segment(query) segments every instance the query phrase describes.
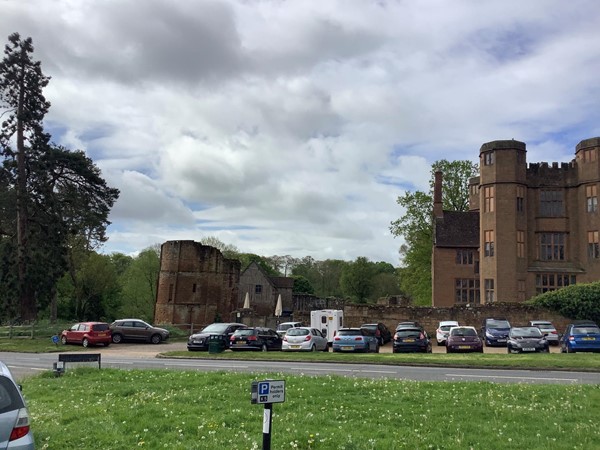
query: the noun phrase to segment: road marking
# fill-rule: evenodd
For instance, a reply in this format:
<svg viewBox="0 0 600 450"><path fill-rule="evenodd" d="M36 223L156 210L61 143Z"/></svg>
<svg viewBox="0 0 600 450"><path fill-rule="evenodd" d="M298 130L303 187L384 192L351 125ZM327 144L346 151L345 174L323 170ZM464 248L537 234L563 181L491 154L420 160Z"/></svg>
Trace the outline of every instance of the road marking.
<svg viewBox="0 0 600 450"><path fill-rule="evenodd" d="M445 376L452 377L456 377L479 378L504 379L511 379L534 380L540 380L563 381L568 381L575 382L579 381L578 379L564 378L558 378L536 377L509 376L498 376L478 375L456 374L445 374Z"/></svg>
<svg viewBox="0 0 600 450"><path fill-rule="evenodd" d="M7 367L11 368L12 369L23 369L32 370L43 371L52 370L49 368L38 368L34 367L22 366L8 365Z"/></svg>

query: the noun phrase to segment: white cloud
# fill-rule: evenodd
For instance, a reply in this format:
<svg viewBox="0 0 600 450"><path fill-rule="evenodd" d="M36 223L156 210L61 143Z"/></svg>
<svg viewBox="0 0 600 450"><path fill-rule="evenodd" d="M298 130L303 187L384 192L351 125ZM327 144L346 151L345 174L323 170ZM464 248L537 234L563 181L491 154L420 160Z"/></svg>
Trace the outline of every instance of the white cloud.
<svg viewBox="0 0 600 450"><path fill-rule="evenodd" d="M345 0L288 2L250 0L172 2L165 0L109 0L101 2L74 0L3 0L0 18L0 37L17 31L34 39L35 54L52 80L45 93L52 104L46 123L59 144L84 150L98 165L111 185L122 192L112 212L106 251L135 252L170 239L197 239L212 234L246 252L347 259L364 256L397 264L400 241L389 234L389 223L403 214L395 199L406 190L428 189L431 163L440 158L477 160L480 146L487 141L513 138L528 143L528 161L571 161L578 141L600 135L597 75L600 71L600 5L595 0L474 2L468 0L415 2Z"/></svg>

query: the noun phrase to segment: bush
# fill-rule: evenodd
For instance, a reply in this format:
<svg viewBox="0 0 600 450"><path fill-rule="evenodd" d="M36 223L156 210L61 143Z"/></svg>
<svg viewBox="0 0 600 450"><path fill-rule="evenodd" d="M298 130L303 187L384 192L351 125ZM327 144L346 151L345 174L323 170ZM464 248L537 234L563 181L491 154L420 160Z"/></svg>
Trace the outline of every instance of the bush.
<svg viewBox="0 0 600 450"><path fill-rule="evenodd" d="M600 282L582 284L569 286L558 290L544 293L530 299L527 303L532 305L546 308L557 312L564 316L574 320L592 320L600 324Z"/></svg>

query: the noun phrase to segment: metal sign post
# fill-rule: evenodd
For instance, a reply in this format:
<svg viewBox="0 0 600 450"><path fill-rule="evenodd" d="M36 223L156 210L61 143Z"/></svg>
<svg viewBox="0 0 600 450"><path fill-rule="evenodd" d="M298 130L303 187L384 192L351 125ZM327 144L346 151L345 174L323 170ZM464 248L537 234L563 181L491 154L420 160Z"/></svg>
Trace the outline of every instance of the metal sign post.
<svg viewBox="0 0 600 450"><path fill-rule="evenodd" d="M251 404L264 404L263 425L263 450L271 450L271 444L272 412L272 403L281 403L285 401L285 380L266 380L264 381L253 381L251 387Z"/></svg>

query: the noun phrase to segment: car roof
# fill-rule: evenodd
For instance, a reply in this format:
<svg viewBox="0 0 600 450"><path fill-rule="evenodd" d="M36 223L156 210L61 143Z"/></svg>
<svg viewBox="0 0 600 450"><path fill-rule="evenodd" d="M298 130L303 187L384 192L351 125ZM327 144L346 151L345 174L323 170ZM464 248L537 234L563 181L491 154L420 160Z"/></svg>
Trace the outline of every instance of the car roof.
<svg viewBox="0 0 600 450"><path fill-rule="evenodd" d="M458 327L458 321L450 320L448 321L441 321L439 322L439 326L449 325L456 324L457 324Z"/></svg>
<svg viewBox="0 0 600 450"><path fill-rule="evenodd" d="M450 328L450 331L454 329L462 329L466 328L475 330L476 331L477 331L475 327L471 326L464 326L458 325L460 326L455 326Z"/></svg>
<svg viewBox="0 0 600 450"><path fill-rule="evenodd" d="M532 320L531 319L530 324L552 324L552 322L545 320Z"/></svg>

